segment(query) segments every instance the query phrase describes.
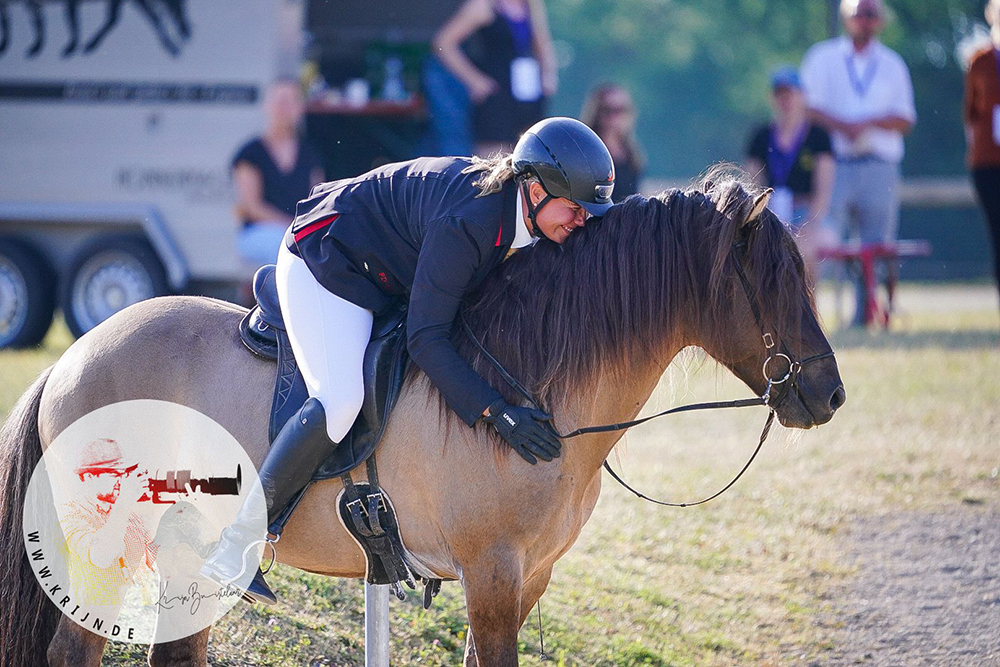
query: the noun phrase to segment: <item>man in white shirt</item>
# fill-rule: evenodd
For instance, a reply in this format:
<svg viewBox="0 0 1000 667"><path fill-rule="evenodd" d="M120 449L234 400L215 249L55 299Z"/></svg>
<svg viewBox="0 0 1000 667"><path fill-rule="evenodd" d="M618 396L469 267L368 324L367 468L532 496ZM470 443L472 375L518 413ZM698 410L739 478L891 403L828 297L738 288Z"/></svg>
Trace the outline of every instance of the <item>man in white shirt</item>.
<svg viewBox="0 0 1000 667"><path fill-rule="evenodd" d="M818 43L807 52L801 67L801 75L812 119L831 132L837 171L828 222L829 229L839 238L843 238L853 220L862 243L886 242L895 240L898 227L900 166L904 151L903 136L911 130L916 120L912 84L907 66L896 52L882 44L877 38L885 24L886 12L882 0L842 0L840 10L847 35ZM859 283L856 323L860 323L865 295Z"/></svg>

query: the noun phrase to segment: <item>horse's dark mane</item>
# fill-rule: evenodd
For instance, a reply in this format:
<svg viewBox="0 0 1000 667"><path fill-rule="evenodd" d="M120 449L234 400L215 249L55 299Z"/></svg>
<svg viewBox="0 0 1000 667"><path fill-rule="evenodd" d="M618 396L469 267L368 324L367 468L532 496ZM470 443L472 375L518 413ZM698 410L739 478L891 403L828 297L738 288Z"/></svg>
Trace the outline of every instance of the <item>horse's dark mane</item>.
<svg viewBox="0 0 1000 667"><path fill-rule="evenodd" d="M734 242L746 240L746 273L764 317L778 336L794 342L805 301L800 257L782 223L767 210L751 224L743 225L760 190L744 173L732 168L716 168L688 190L671 190L653 197L633 196L609 210L603 219L576 231L562 246L544 240L513 255L464 301L464 317L481 341L545 406L555 405L574 384L593 378L595 373L629 367L632 361L650 355L662 355L667 336L698 334L696 340L679 340L724 350L735 290L742 294L733 278ZM511 401L516 396L461 331L454 339L464 357Z"/></svg>

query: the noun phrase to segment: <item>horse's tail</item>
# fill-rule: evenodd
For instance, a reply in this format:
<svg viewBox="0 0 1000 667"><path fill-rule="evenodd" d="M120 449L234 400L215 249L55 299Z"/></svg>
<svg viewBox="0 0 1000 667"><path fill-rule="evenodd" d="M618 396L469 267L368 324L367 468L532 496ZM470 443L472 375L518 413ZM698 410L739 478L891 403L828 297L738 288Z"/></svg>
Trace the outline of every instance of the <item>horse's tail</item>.
<svg viewBox="0 0 1000 667"><path fill-rule="evenodd" d="M41 455L41 445L38 427L39 408L44 387L52 367L43 372L19 400L0 429L0 605L4 611L0 615L0 665L46 665L46 648L54 634L59 617L59 610L47 600L30 567L24 545L22 530L23 507L29 482Z"/></svg>

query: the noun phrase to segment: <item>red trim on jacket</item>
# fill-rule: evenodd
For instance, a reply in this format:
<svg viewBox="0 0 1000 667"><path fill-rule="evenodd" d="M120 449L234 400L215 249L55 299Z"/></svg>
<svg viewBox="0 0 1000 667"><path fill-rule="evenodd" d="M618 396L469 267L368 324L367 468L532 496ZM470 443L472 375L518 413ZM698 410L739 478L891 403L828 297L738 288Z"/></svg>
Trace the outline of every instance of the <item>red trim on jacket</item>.
<svg viewBox="0 0 1000 667"><path fill-rule="evenodd" d="M296 243L307 236L320 229L328 225L334 221L339 217L339 213L338 213L316 221L307 225L294 234L294 239Z"/></svg>

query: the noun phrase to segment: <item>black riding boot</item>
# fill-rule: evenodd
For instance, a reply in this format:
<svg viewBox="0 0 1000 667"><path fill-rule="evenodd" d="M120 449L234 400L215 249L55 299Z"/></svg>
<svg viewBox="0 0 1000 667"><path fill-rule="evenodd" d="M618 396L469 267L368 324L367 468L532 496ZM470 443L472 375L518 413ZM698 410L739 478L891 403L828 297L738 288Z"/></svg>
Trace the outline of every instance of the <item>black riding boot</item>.
<svg viewBox="0 0 1000 667"><path fill-rule="evenodd" d="M315 398L309 398L294 416L288 420L275 438L258 474L266 503L268 527L274 522L295 495L310 482L313 474L335 447L327 435L325 413L321 403ZM217 549L206 561L201 570L202 574L221 584L226 584L240 577L247 566L245 558L249 546L266 537L256 533L251 510L251 498L247 498L233 523L222 531ZM276 597L265 581L259 569L247 591L247 595L255 600L269 604L276 602Z"/></svg>

